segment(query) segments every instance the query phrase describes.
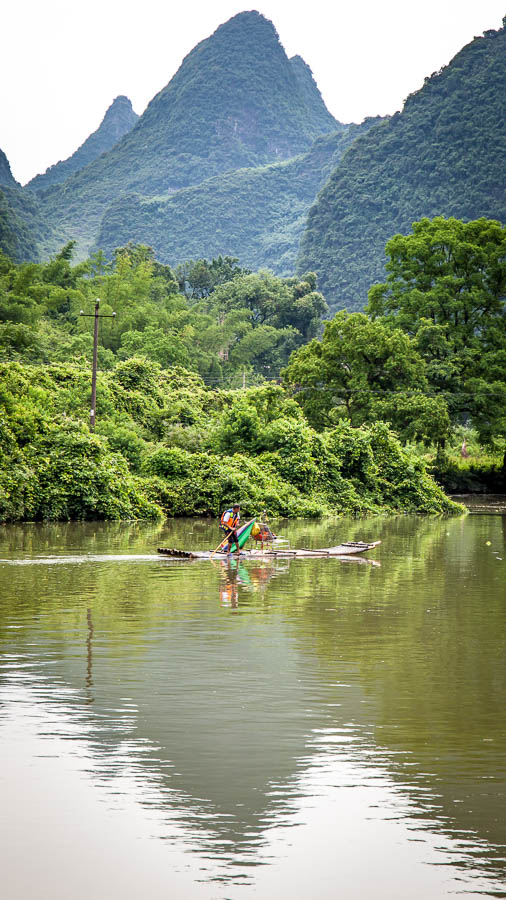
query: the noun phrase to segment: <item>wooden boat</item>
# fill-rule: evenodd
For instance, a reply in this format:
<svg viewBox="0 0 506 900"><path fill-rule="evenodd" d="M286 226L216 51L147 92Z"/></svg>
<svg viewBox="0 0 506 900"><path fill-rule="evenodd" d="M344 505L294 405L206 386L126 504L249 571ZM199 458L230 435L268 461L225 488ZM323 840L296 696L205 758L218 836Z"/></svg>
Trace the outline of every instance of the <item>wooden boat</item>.
<svg viewBox="0 0 506 900"><path fill-rule="evenodd" d="M364 553L379 545L382 541L368 542L346 542L330 548L314 549L303 548L291 550L272 547L242 551L241 558L246 559L266 559L333 558L342 558ZM189 551L172 548L157 548L157 552L168 557L182 559L209 559L212 551ZM214 555L214 559L227 559L226 553L219 552Z"/></svg>

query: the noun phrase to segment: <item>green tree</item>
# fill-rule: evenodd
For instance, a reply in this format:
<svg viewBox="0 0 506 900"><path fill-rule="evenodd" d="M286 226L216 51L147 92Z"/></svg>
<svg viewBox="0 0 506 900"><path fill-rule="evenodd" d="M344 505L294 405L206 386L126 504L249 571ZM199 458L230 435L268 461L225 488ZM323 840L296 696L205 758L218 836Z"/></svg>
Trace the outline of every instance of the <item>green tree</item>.
<svg viewBox="0 0 506 900"><path fill-rule="evenodd" d="M189 299L201 299L209 296L218 286L241 276L250 274L250 270L238 266L239 259L235 257L220 255L210 261L205 259L189 260L179 265L176 269L176 276L179 288Z"/></svg>
<svg viewBox="0 0 506 900"><path fill-rule="evenodd" d="M440 403L437 410L440 427L434 436L430 416L435 412L433 399L426 397L425 363L416 348L415 341L399 329L390 328L381 321L372 321L363 313L349 314L341 310L325 327L321 341L313 340L293 354L283 374L285 384L290 387L308 419L315 427L322 428L334 424L341 419L346 419L356 426L379 419L393 422L403 437L443 440L447 432L444 402Z"/></svg>
<svg viewBox="0 0 506 900"><path fill-rule="evenodd" d="M499 223L482 218L468 223L452 218L437 217L432 220L426 218L413 224L413 233L409 235L395 235L386 245L388 277L385 283L374 285L369 292L368 310L373 317L383 316L412 335L416 334L421 324L428 322L445 328L446 340L455 353L470 345L480 351L486 346L494 345L501 337L498 331L498 319L504 321L504 298L506 291L506 228Z"/></svg>
<svg viewBox="0 0 506 900"><path fill-rule="evenodd" d="M394 236L386 245L388 277L385 283L374 285L369 292L368 310L372 317L402 330L415 340L417 348L427 364L426 374L430 385L437 392L442 392L448 401L454 423L470 418L484 442L505 434L502 401L506 383L506 314L504 300L506 293L506 228L498 222L483 218L469 222L438 217L432 220L426 219L414 223L412 234Z"/></svg>
<svg viewBox="0 0 506 900"><path fill-rule="evenodd" d="M280 278L269 272L261 272L235 278L216 289L212 297L212 303L223 315L232 308L243 307L250 311L254 326L267 325L277 328L291 327L297 330L301 336L300 343L315 336L321 327L321 320L328 308L321 294L316 291L317 282L315 273L307 273L300 278Z"/></svg>

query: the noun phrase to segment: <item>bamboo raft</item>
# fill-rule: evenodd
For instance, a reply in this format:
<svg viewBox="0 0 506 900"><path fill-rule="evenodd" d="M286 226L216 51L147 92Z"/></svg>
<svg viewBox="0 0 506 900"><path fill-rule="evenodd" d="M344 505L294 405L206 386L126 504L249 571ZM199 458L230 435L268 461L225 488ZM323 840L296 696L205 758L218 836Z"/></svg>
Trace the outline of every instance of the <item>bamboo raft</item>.
<svg viewBox="0 0 506 900"><path fill-rule="evenodd" d="M301 558L338 558L356 556L374 548L379 545L382 541L368 542L348 542L332 547L313 550L305 548L291 550L271 547L262 549L255 549L247 551L241 551L241 558L256 559L277 559L282 558L286 559ZM168 557L182 559L210 559L212 551L189 551L172 548L157 548L157 552ZM227 554L220 552L214 553L214 559L227 559Z"/></svg>

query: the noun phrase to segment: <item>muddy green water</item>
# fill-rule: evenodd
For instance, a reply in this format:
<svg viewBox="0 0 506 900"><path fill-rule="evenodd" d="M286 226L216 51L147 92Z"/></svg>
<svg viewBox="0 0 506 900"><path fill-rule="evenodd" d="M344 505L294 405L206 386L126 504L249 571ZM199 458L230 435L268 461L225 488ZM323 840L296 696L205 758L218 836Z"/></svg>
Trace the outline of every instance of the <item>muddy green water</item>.
<svg viewBox="0 0 506 900"><path fill-rule="evenodd" d="M278 527L294 546L329 546L347 539L382 539L371 561L307 560L217 563L173 561L155 556L157 545L206 548L218 543L216 525L196 519L163 525L103 524L10 527L0 530L0 841L2 896L7 900L126 900L132 898L191 900L334 900L505 896L506 790L506 517L479 514L450 520L378 519L365 522L285 523Z"/></svg>

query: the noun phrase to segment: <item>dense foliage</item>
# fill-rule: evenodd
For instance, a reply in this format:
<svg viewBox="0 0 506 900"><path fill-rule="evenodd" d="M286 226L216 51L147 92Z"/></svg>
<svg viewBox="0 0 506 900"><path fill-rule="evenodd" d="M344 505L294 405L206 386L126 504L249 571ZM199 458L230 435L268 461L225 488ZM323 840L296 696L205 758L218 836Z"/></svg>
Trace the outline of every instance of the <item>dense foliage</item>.
<svg viewBox="0 0 506 900"><path fill-rule="evenodd" d="M449 434L450 424L447 406L443 398L427 396L426 367L414 341L398 329L391 329L381 321L372 321L362 313L349 314L341 311L325 327L322 341L313 340L293 355L284 373L285 383L296 389L296 396L308 419L315 427L322 428L346 419L355 425L381 420L391 422L404 441L410 440L443 443Z"/></svg>
<svg viewBox="0 0 506 900"><path fill-rule="evenodd" d="M177 368L165 373L155 363L133 358L100 375L97 396L98 431L93 435L87 428L89 368L65 363L42 367L11 362L0 364L0 521L84 518L140 518L158 516L217 514L223 506L239 499L247 516L267 508L271 514L317 516L326 513L362 513L399 510L432 513L458 511L426 473L423 463L404 449L384 424L355 430L345 422L320 435L304 421L301 411L280 386L264 385L241 392L210 392L197 376Z"/></svg>
<svg viewBox="0 0 506 900"><path fill-rule="evenodd" d="M108 108L98 129L90 135L76 151L68 158L49 167L44 174L37 175L26 185L37 192L44 190L53 185L62 183L73 174L92 162L115 145L123 135L130 131L139 117L133 110L130 100L124 96L118 96Z"/></svg>
<svg viewBox="0 0 506 900"><path fill-rule="evenodd" d="M59 235L48 223L47 218L43 213L39 203L31 191L25 191L13 177L9 162L4 152L0 148L0 252L19 262L26 260L34 261L49 253L51 247L58 243Z"/></svg>
<svg viewBox="0 0 506 900"><path fill-rule="evenodd" d="M112 203L102 219L96 245L108 252L132 240L151 245L163 262L174 264L188 257L213 256L224 253L239 257L245 264L255 269L266 267L280 275L291 275L295 269L299 240L305 226L308 211L318 192L345 151L359 134L365 133L377 120L369 119L362 123L318 138L310 150L288 161L234 171L207 180L196 186L175 192L161 199L146 199L139 195L127 195Z"/></svg>
<svg viewBox="0 0 506 900"><path fill-rule="evenodd" d="M293 350L315 347L326 307L313 274L283 279L266 272L250 273L230 257L192 261L174 270L156 261L150 247L133 245L117 250L110 264L102 253L74 267L70 242L48 264L16 264L0 255L0 520L91 518L136 518L163 515L216 514L221 507L239 498L247 515L267 507L272 514L293 516L404 510L433 513L450 512L456 508L429 477L419 456L403 448L385 423L356 428L346 421L329 421L323 430L279 384L263 382L285 366ZM389 373L391 378L404 371L407 384L423 382L422 364L403 331L372 323L362 316L371 331L383 329L388 354L406 357ZM88 431L93 300L99 295L101 315L118 314L101 320L96 433ZM245 389L246 375L256 386ZM243 384L242 391L225 387Z"/></svg>
<svg viewBox="0 0 506 900"><path fill-rule="evenodd" d="M506 446L506 227L485 218L467 223L438 217L414 223L411 235L396 235L386 244L388 280L370 288L368 314L340 312L326 325L321 341L313 340L293 354L283 377L313 426L323 428L344 419L356 425L382 419L392 424L404 441L419 441L444 447L452 429L465 423L474 427L480 441L498 451ZM442 473L445 467L440 457L437 468Z"/></svg>
<svg viewBox="0 0 506 900"><path fill-rule="evenodd" d="M306 150L320 134L333 131L340 126L327 110L316 87L308 88L309 72L301 73L300 62L291 63L280 43L273 25L257 12L243 12L219 27L213 35L196 46L186 58L168 85L153 98L133 129L111 149L58 187L48 191L44 204L49 219L65 229L67 237L78 241L80 252L87 252L95 239L102 214L114 199L126 193L136 192L146 197L154 197L201 182L207 178L235 169L260 165L292 157Z"/></svg>
<svg viewBox="0 0 506 900"><path fill-rule="evenodd" d="M237 265L237 259L220 257L212 261L198 260L179 268L177 272L157 262L150 247L130 245L117 251L111 264L100 251L90 260L73 268L71 261L73 246L71 242L47 264L16 265L0 254L0 354L5 358L36 362L62 361L79 358L90 360L92 344L92 318L79 316L81 310L90 315L94 298L100 297L104 316L116 312L115 319L103 318L100 328L99 365L108 369L118 361L140 353L166 368L179 364L198 372L210 382L226 384L277 375L292 351L317 334L326 305L316 288L316 278L311 272L300 278L281 279L267 272L253 274Z"/></svg>
<svg viewBox="0 0 506 900"><path fill-rule="evenodd" d="M506 231L498 222L482 219L468 223L440 218L415 222L412 235L396 235L388 244L388 281L370 289L368 313L339 313L320 330L326 306L313 273L282 279L269 272L252 273L232 257L188 261L174 270L156 260L149 246L130 244L115 251L111 263L100 250L87 262L72 266L73 243L67 244L48 264L17 264L0 255L1 454L0 518L4 520L215 514L223 504L240 498L247 515L267 506L273 515L308 515L389 511L450 512L456 509L427 474L423 446L439 447L435 471L449 485L455 482L453 462L440 451L464 423L497 454L506 445L506 337L504 299L506 284ZM88 430L92 310L97 295L101 302L97 428L93 435ZM283 367L284 386L264 381L277 376ZM480 483L491 483L487 472Z"/></svg>
<svg viewBox="0 0 506 900"><path fill-rule="evenodd" d="M32 193L21 188L15 181L12 186L0 185L0 251L18 262L28 260L35 261L48 254L52 246L59 241L58 233L49 226L40 204Z"/></svg>
<svg viewBox="0 0 506 900"><path fill-rule="evenodd" d="M506 28L489 32L462 49L447 67L427 78L423 87L407 98L403 111L372 129L353 144L337 167L309 213L307 228L301 246L300 269L317 271L326 298L333 308L362 309L370 284L384 279L384 246L393 233L408 231L413 221L424 216L451 215L467 220L482 216L506 222L504 182L505 134L504 99L506 87Z"/></svg>
<svg viewBox="0 0 506 900"><path fill-rule="evenodd" d="M465 223L452 218L448 220L438 217L431 221L427 219L414 223L412 235L397 235L388 242L386 249L388 257L386 282L372 287L369 293L369 312L379 321L384 321L393 335L403 331L412 339L425 363L425 373L429 387L446 400L454 422L470 420L482 442L491 444L497 436L506 436L506 311L504 301L506 294L506 228L498 222L482 219Z"/></svg>

